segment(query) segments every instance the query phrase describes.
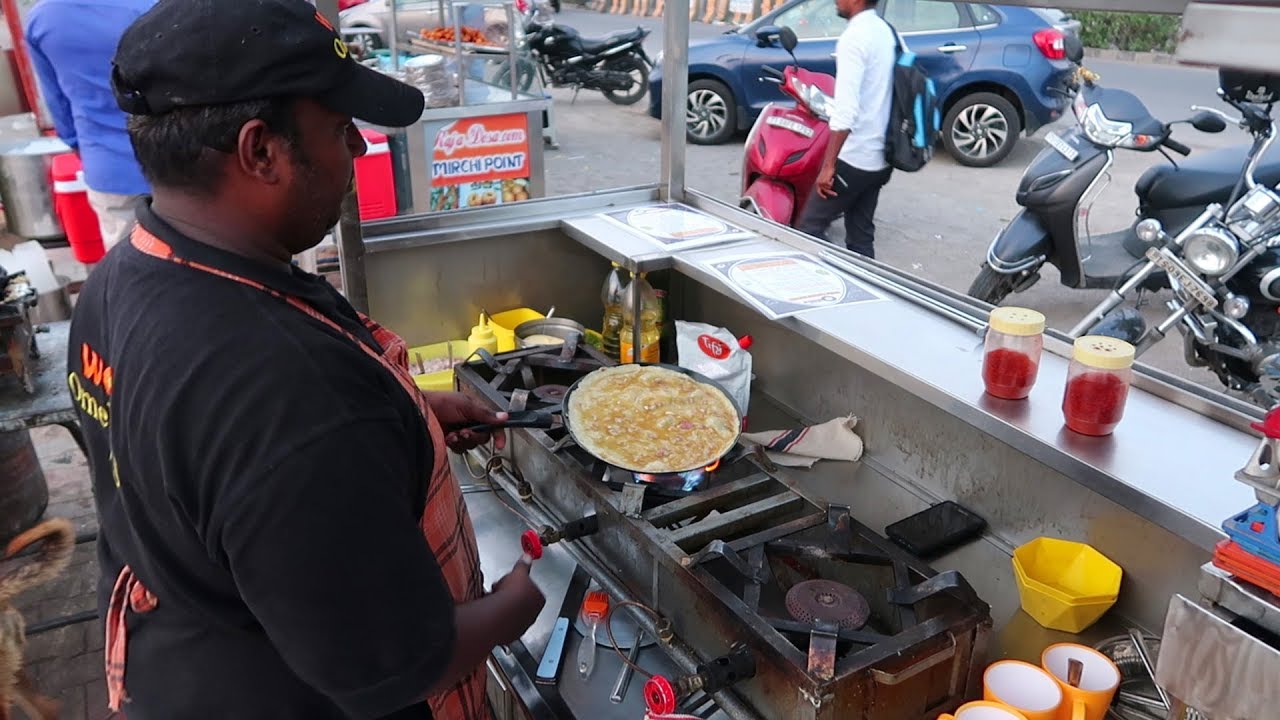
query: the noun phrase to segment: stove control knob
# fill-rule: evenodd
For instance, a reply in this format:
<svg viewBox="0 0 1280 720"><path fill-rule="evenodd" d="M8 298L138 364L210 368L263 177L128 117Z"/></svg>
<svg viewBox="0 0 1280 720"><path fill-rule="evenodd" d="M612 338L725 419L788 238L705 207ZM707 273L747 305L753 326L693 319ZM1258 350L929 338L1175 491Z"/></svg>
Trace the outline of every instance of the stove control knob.
<svg viewBox="0 0 1280 720"><path fill-rule="evenodd" d="M674 688L666 678L659 675L654 675L644 685L644 696L647 709L650 715L659 716L674 714L676 708L677 696Z"/></svg>
<svg viewBox="0 0 1280 720"><path fill-rule="evenodd" d="M543 553L543 547L541 539L538 533L533 530L526 530L521 536L521 547L524 553L528 555L533 560L537 560L541 558Z"/></svg>

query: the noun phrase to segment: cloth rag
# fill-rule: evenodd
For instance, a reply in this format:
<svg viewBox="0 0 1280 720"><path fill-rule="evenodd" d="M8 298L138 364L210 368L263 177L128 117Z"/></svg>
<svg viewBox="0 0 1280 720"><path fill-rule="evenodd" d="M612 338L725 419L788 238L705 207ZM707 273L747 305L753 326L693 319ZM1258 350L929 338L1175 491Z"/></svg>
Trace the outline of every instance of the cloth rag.
<svg viewBox="0 0 1280 720"><path fill-rule="evenodd" d="M859 461L863 454L864 448L863 440L853 430L859 418L849 415L820 424L796 429L743 434L741 438L753 444L763 446L770 460L779 466L810 468L820 460Z"/></svg>

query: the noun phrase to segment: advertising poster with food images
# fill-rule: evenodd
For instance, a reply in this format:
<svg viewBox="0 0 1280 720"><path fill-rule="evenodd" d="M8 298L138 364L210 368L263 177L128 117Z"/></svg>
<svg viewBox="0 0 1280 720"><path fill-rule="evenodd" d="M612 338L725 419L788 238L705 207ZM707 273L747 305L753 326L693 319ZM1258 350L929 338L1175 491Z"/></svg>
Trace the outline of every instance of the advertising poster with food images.
<svg viewBox="0 0 1280 720"><path fill-rule="evenodd" d="M430 212L517 202L530 199L530 149L528 115L517 113L457 120L440 127L429 140L431 148L431 185Z"/></svg>

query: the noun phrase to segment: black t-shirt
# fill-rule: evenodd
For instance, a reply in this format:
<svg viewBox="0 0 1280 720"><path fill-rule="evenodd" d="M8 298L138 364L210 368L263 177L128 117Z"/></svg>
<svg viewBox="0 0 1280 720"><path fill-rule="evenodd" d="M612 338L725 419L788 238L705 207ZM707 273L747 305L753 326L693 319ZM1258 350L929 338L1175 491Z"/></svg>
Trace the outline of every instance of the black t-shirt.
<svg viewBox="0 0 1280 720"><path fill-rule="evenodd" d="M346 337L260 289L144 254L127 242L114 249L92 272L78 300L72 323L68 378L88 445L99 517L100 601L103 614L118 572L126 563L159 600L154 612L127 615L127 713L130 720L325 720L431 716L423 700L447 665L455 636L453 604L442 574L420 529L432 452L421 415L393 375ZM238 274L303 300L374 348L378 347L351 307L325 280L301 271L264 266L183 237L144 206L138 210L141 224L188 260Z"/></svg>

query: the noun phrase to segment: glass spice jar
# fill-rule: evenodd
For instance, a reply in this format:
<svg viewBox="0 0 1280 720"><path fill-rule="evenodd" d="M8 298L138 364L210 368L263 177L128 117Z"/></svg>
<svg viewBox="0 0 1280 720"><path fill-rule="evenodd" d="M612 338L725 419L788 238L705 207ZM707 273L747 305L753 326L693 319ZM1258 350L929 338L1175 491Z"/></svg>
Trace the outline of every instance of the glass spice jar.
<svg viewBox="0 0 1280 720"><path fill-rule="evenodd" d="M1085 336L1075 340L1063 401L1063 412L1067 427L1075 432L1092 436L1103 436L1111 434L1122 419L1127 399L1135 356L1135 349L1131 344L1114 338L1102 336Z"/></svg>
<svg viewBox="0 0 1280 720"><path fill-rule="evenodd" d="M994 397L1011 400L1026 399L1035 383L1043 349L1043 333L1045 326L1045 317L1040 313L1030 309L1015 307L1000 307L991 312L985 340L985 352L983 366L983 378L986 392Z"/></svg>

